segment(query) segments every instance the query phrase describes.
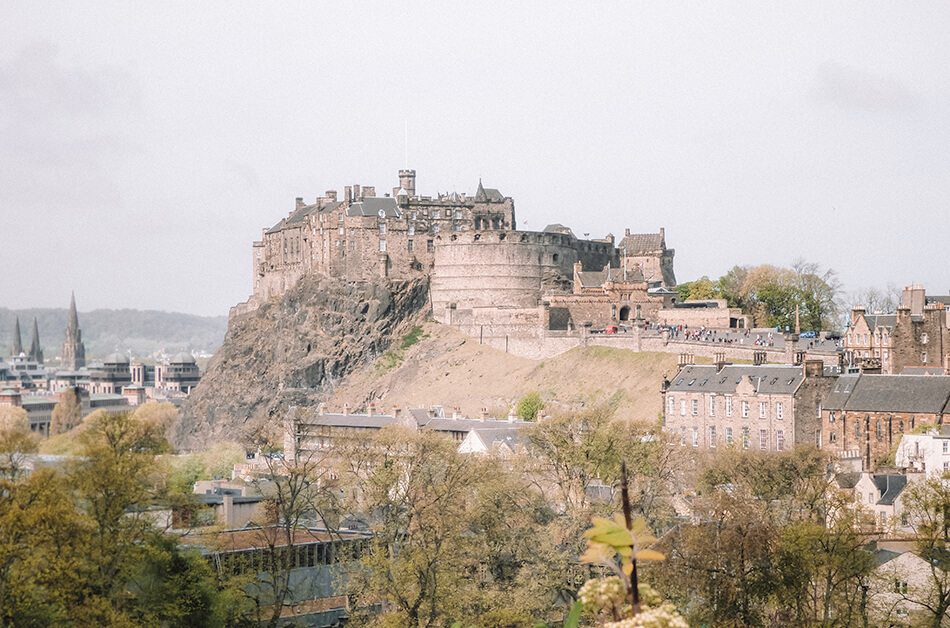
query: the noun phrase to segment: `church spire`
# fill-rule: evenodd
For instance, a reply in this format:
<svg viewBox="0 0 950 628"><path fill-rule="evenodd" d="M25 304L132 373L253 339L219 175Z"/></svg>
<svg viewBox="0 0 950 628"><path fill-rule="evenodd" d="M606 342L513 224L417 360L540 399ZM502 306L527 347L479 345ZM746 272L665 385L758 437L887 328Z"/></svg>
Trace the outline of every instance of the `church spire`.
<svg viewBox="0 0 950 628"><path fill-rule="evenodd" d="M76 309L74 291L71 295L71 300L67 330L71 328L78 329L78 317Z"/></svg>
<svg viewBox="0 0 950 628"><path fill-rule="evenodd" d="M62 351L62 365L65 369L72 370L77 370L85 366L85 358L84 345L82 341L82 336L78 321L78 317L75 304L75 297L73 292L71 300L68 322L66 330L65 341Z"/></svg>
<svg viewBox="0 0 950 628"><path fill-rule="evenodd" d="M31 345L29 356L31 360L37 361L40 365L44 364L44 355L40 344L37 319L34 316L34 321Z"/></svg>
<svg viewBox="0 0 950 628"><path fill-rule="evenodd" d="M21 335L19 321L18 317L16 317L12 351L12 357L16 357L23 353Z"/></svg>

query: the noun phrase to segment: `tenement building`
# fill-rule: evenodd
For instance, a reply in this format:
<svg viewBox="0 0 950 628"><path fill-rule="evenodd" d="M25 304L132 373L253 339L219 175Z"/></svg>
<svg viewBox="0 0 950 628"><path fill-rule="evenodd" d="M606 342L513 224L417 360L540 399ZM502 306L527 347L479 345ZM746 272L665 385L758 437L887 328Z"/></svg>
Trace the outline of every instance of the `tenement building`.
<svg viewBox="0 0 950 628"><path fill-rule="evenodd" d="M880 374L899 374L910 368L923 367L950 368L950 331L948 327L947 310L950 297L927 297L922 286L914 285L904 288L896 314L868 313L862 305L853 308L849 325L844 335L844 347L854 364L861 365L867 373L880 367Z"/></svg>
<svg viewBox="0 0 950 628"><path fill-rule="evenodd" d="M822 399L835 383L834 374L826 373L821 361L806 361L804 365L728 365L721 362L714 365L686 364L664 388L663 423L666 429L680 440L680 445L714 450L726 446L765 451L781 451L799 442L812 442L818 425L818 409Z"/></svg>
<svg viewBox="0 0 950 628"><path fill-rule="evenodd" d="M950 402L950 377L935 375L895 375L862 374L841 376L821 405L821 426L816 438L821 448L832 452L858 470L872 471L887 460L891 451L899 442L901 437L924 424L938 426L942 424Z"/></svg>

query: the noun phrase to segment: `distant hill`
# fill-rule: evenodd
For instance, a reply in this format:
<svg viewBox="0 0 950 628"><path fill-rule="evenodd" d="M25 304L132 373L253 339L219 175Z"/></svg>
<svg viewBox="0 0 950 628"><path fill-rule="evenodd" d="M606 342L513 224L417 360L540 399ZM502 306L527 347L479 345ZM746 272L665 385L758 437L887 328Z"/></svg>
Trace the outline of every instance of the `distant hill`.
<svg viewBox="0 0 950 628"><path fill-rule="evenodd" d="M79 319L88 358L102 357L118 349L123 352L131 350L134 357L147 357L162 349L175 354L181 350L212 353L222 345L227 328L227 316L209 317L149 310L145 311L126 309L118 310L100 309L87 312L79 312ZM32 336L33 318L37 317L41 343L47 361L60 356L69 310L45 308L14 310L0 307L0 357L8 357L12 348L15 319L19 315L23 348L28 351Z"/></svg>

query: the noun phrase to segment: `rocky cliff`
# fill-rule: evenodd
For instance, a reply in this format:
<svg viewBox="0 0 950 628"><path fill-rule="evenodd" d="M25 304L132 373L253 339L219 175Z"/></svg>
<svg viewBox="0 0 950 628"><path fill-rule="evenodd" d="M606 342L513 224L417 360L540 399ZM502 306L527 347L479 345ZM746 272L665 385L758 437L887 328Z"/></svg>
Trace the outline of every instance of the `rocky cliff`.
<svg viewBox="0 0 950 628"><path fill-rule="evenodd" d="M267 302L254 311L231 320L223 346L215 353L199 386L190 396L173 429L173 441L183 450L206 448L218 440L237 440L246 421L263 417L278 418L288 406L315 404L329 397L344 378L370 363L387 350L398 333L426 317L428 310L428 279L354 284L327 278L311 276L303 278L279 299Z"/></svg>

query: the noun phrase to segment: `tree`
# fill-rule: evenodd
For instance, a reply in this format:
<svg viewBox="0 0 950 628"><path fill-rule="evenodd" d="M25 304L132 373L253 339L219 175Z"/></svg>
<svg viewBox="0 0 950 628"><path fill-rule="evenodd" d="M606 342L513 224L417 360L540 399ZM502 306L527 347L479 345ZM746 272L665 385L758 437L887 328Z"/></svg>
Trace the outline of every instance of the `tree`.
<svg viewBox="0 0 950 628"><path fill-rule="evenodd" d="M523 396L517 403L515 411L519 419L523 421L535 421L544 406L542 399L538 391L530 391Z"/></svg>
<svg viewBox="0 0 950 628"><path fill-rule="evenodd" d="M258 546L265 549L262 568L253 582L244 587L244 592L251 599L255 623L273 628L278 625L285 609L297 602L292 581L296 549L301 534L310 525L320 524L329 528L337 528L338 500L334 470L328 454L323 451L305 451L298 448L293 451L282 451L285 425L268 422L251 424L245 435L251 447L262 452L263 469L256 473L250 481L259 493L267 497L260 514L260 527L256 535Z"/></svg>
<svg viewBox="0 0 950 628"><path fill-rule="evenodd" d="M37 436L30 431L30 425L27 413L23 408L8 406L0 406L0 477L16 478L23 470L23 458L24 454L34 453L37 449Z"/></svg>
<svg viewBox="0 0 950 628"><path fill-rule="evenodd" d="M59 402L55 405L52 414L50 428L50 437L68 432L78 425L82 419L82 406L79 388L67 388L61 394Z"/></svg>
<svg viewBox="0 0 950 628"><path fill-rule="evenodd" d="M950 617L950 488L945 478L931 477L905 487L904 507L909 513L909 519L916 536L916 552L927 564L926 586L912 589L901 593L903 598L926 610L931 627L938 628Z"/></svg>

